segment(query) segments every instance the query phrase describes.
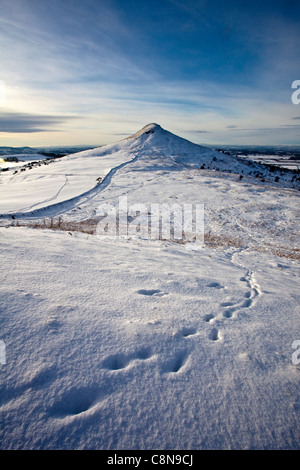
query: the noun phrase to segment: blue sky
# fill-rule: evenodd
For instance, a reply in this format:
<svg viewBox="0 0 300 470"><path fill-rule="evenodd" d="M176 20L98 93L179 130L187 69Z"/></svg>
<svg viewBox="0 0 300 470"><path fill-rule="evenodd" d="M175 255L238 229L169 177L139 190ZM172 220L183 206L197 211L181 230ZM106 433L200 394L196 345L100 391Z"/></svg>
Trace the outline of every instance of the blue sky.
<svg viewBox="0 0 300 470"><path fill-rule="evenodd" d="M292 82L300 79L300 3L293 0L261 1L153 0L0 0L0 145L100 145L113 142L135 132L150 122L157 122L163 127L192 141L205 144L300 144L300 106L292 103Z"/></svg>

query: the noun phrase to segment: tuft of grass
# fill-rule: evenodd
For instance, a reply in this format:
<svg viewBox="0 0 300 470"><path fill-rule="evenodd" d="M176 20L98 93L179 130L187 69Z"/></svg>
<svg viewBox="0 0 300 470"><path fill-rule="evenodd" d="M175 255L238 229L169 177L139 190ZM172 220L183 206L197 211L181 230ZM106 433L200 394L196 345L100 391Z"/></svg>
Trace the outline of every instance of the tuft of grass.
<svg viewBox="0 0 300 470"><path fill-rule="evenodd" d="M300 260L300 248L292 247L292 248L281 246L275 244L273 245L266 243L262 245L258 244L254 245L239 237L234 237L226 235L217 235L210 231L204 234L204 245L214 249L221 249L234 248L245 249L262 253L270 254L285 258L296 260ZM102 217L96 218L91 218L76 222L74 221L66 221L61 217L56 218L47 218L37 221L28 221L14 220L7 226L16 227L27 227L35 229L46 229L68 231L72 236L72 232L80 232L92 235L96 234L97 225ZM192 241L186 237L184 235L182 239L163 239L160 233L157 240L184 245Z"/></svg>

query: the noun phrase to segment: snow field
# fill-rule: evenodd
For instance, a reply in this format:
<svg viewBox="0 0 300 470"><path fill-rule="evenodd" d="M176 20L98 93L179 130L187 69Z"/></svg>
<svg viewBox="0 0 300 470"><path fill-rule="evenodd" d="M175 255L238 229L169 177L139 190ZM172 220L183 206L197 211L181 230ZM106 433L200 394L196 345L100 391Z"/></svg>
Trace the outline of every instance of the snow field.
<svg viewBox="0 0 300 470"><path fill-rule="evenodd" d="M48 166L17 174L0 174L1 211L0 224L1 254L0 315L1 319L0 344L5 346L5 360L0 362L0 449L299 449L299 366L294 346L300 338L299 305L299 197L295 182L286 174L278 184L267 171L261 180L251 174L257 167L190 143L152 124L130 137L115 144L68 156ZM135 204L204 204L205 242L201 247L183 241L148 239L137 231L134 236L110 238L96 234L99 212L105 203L116 207L125 196L130 208ZM135 215L133 211L127 221L133 227L150 214ZM86 222L92 222L93 235L84 232ZM57 228L46 231L45 226Z"/></svg>
<svg viewBox="0 0 300 470"><path fill-rule="evenodd" d="M7 363L1 366L1 448L50 449L96 449L297 448L299 441L299 369L291 361L293 339L299 336L297 264L291 260L280 263L280 259L229 251L225 253L205 248L201 251L187 252L184 246L158 242L132 241L100 241L92 236L62 232L12 228L0 230L5 259L2 265L1 301L2 322L1 337L6 343ZM280 291L283 281L286 285L284 298ZM255 276L248 269L255 266Z"/></svg>

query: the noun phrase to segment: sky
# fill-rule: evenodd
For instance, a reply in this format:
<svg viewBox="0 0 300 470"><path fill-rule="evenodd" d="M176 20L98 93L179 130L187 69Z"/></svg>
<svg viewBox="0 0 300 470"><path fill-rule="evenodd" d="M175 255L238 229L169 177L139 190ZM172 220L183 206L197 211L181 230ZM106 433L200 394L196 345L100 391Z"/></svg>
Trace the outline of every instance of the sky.
<svg viewBox="0 0 300 470"><path fill-rule="evenodd" d="M0 0L0 146L89 145L94 146L112 143L134 133L149 123L154 122L172 132L199 144L256 145L300 145L300 105L292 102L293 82L300 79L300 2L296 0L213 0Z"/></svg>

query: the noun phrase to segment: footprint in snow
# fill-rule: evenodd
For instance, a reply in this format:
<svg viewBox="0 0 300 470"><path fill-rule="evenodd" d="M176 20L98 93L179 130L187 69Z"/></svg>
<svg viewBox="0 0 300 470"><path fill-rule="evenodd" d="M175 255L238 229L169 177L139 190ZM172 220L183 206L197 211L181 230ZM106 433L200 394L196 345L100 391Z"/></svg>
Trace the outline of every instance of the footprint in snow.
<svg viewBox="0 0 300 470"><path fill-rule="evenodd" d="M234 303L232 302L225 302L221 303L221 306L224 307L230 307L234 305Z"/></svg>
<svg viewBox="0 0 300 470"><path fill-rule="evenodd" d="M222 339L222 335L221 334L217 328L212 329L209 335L209 339L213 341L218 341Z"/></svg>
<svg viewBox="0 0 300 470"><path fill-rule="evenodd" d="M104 360L103 364L103 368L113 371L124 369L130 365L133 361L138 360L148 360L151 356L151 352L148 348L143 348L131 355L127 355L120 353L109 356Z"/></svg>
<svg viewBox="0 0 300 470"><path fill-rule="evenodd" d="M141 295L152 296L162 296L167 295L167 293L162 291L158 289L141 289L136 292Z"/></svg>
<svg viewBox="0 0 300 470"><path fill-rule="evenodd" d="M163 371L167 373L178 373L183 367L186 363L189 355L186 351L178 351L174 356L174 357L167 362L163 367Z"/></svg>
<svg viewBox="0 0 300 470"><path fill-rule="evenodd" d="M248 271L247 275L240 277L240 281L246 284L248 291L243 294L244 300L237 303L225 302L221 304L221 306L227 308L223 314L224 318L231 318L235 315L237 311L250 308L261 294L260 289L258 285L252 272Z"/></svg>
<svg viewBox="0 0 300 470"><path fill-rule="evenodd" d="M208 314L204 316L204 321L208 322L212 322L214 320L215 316L212 314Z"/></svg>
<svg viewBox="0 0 300 470"><path fill-rule="evenodd" d="M197 334L197 329L192 327L185 327L181 329L183 330L178 331L180 332L178 333L184 337L187 337L192 336Z"/></svg>
<svg viewBox="0 0 300 470"><path fill-rule="evenodd" d="M71 389L64 393L58 401L50 408L49 413L51 417L63 419L69 416L76 416L87 411L95 405L99 399L99 392L98 387L94 386L88 387L75 387Z"/></svg>
<svg viewBox="0 0 300 470"><path fill-rule="evenodd" d="M56 315L49 315L46 320L45 324L48 329L53 332L57 332L59 329L61 325L61 323L59 317Z"/></svg>
<svg viewBox="0 0 300 470"><path fill-rule="evenodd" d="M224 287L224 286L217 282L213 282L209 284L208 283L208 287L220 289L223 289Z"/></svg>

